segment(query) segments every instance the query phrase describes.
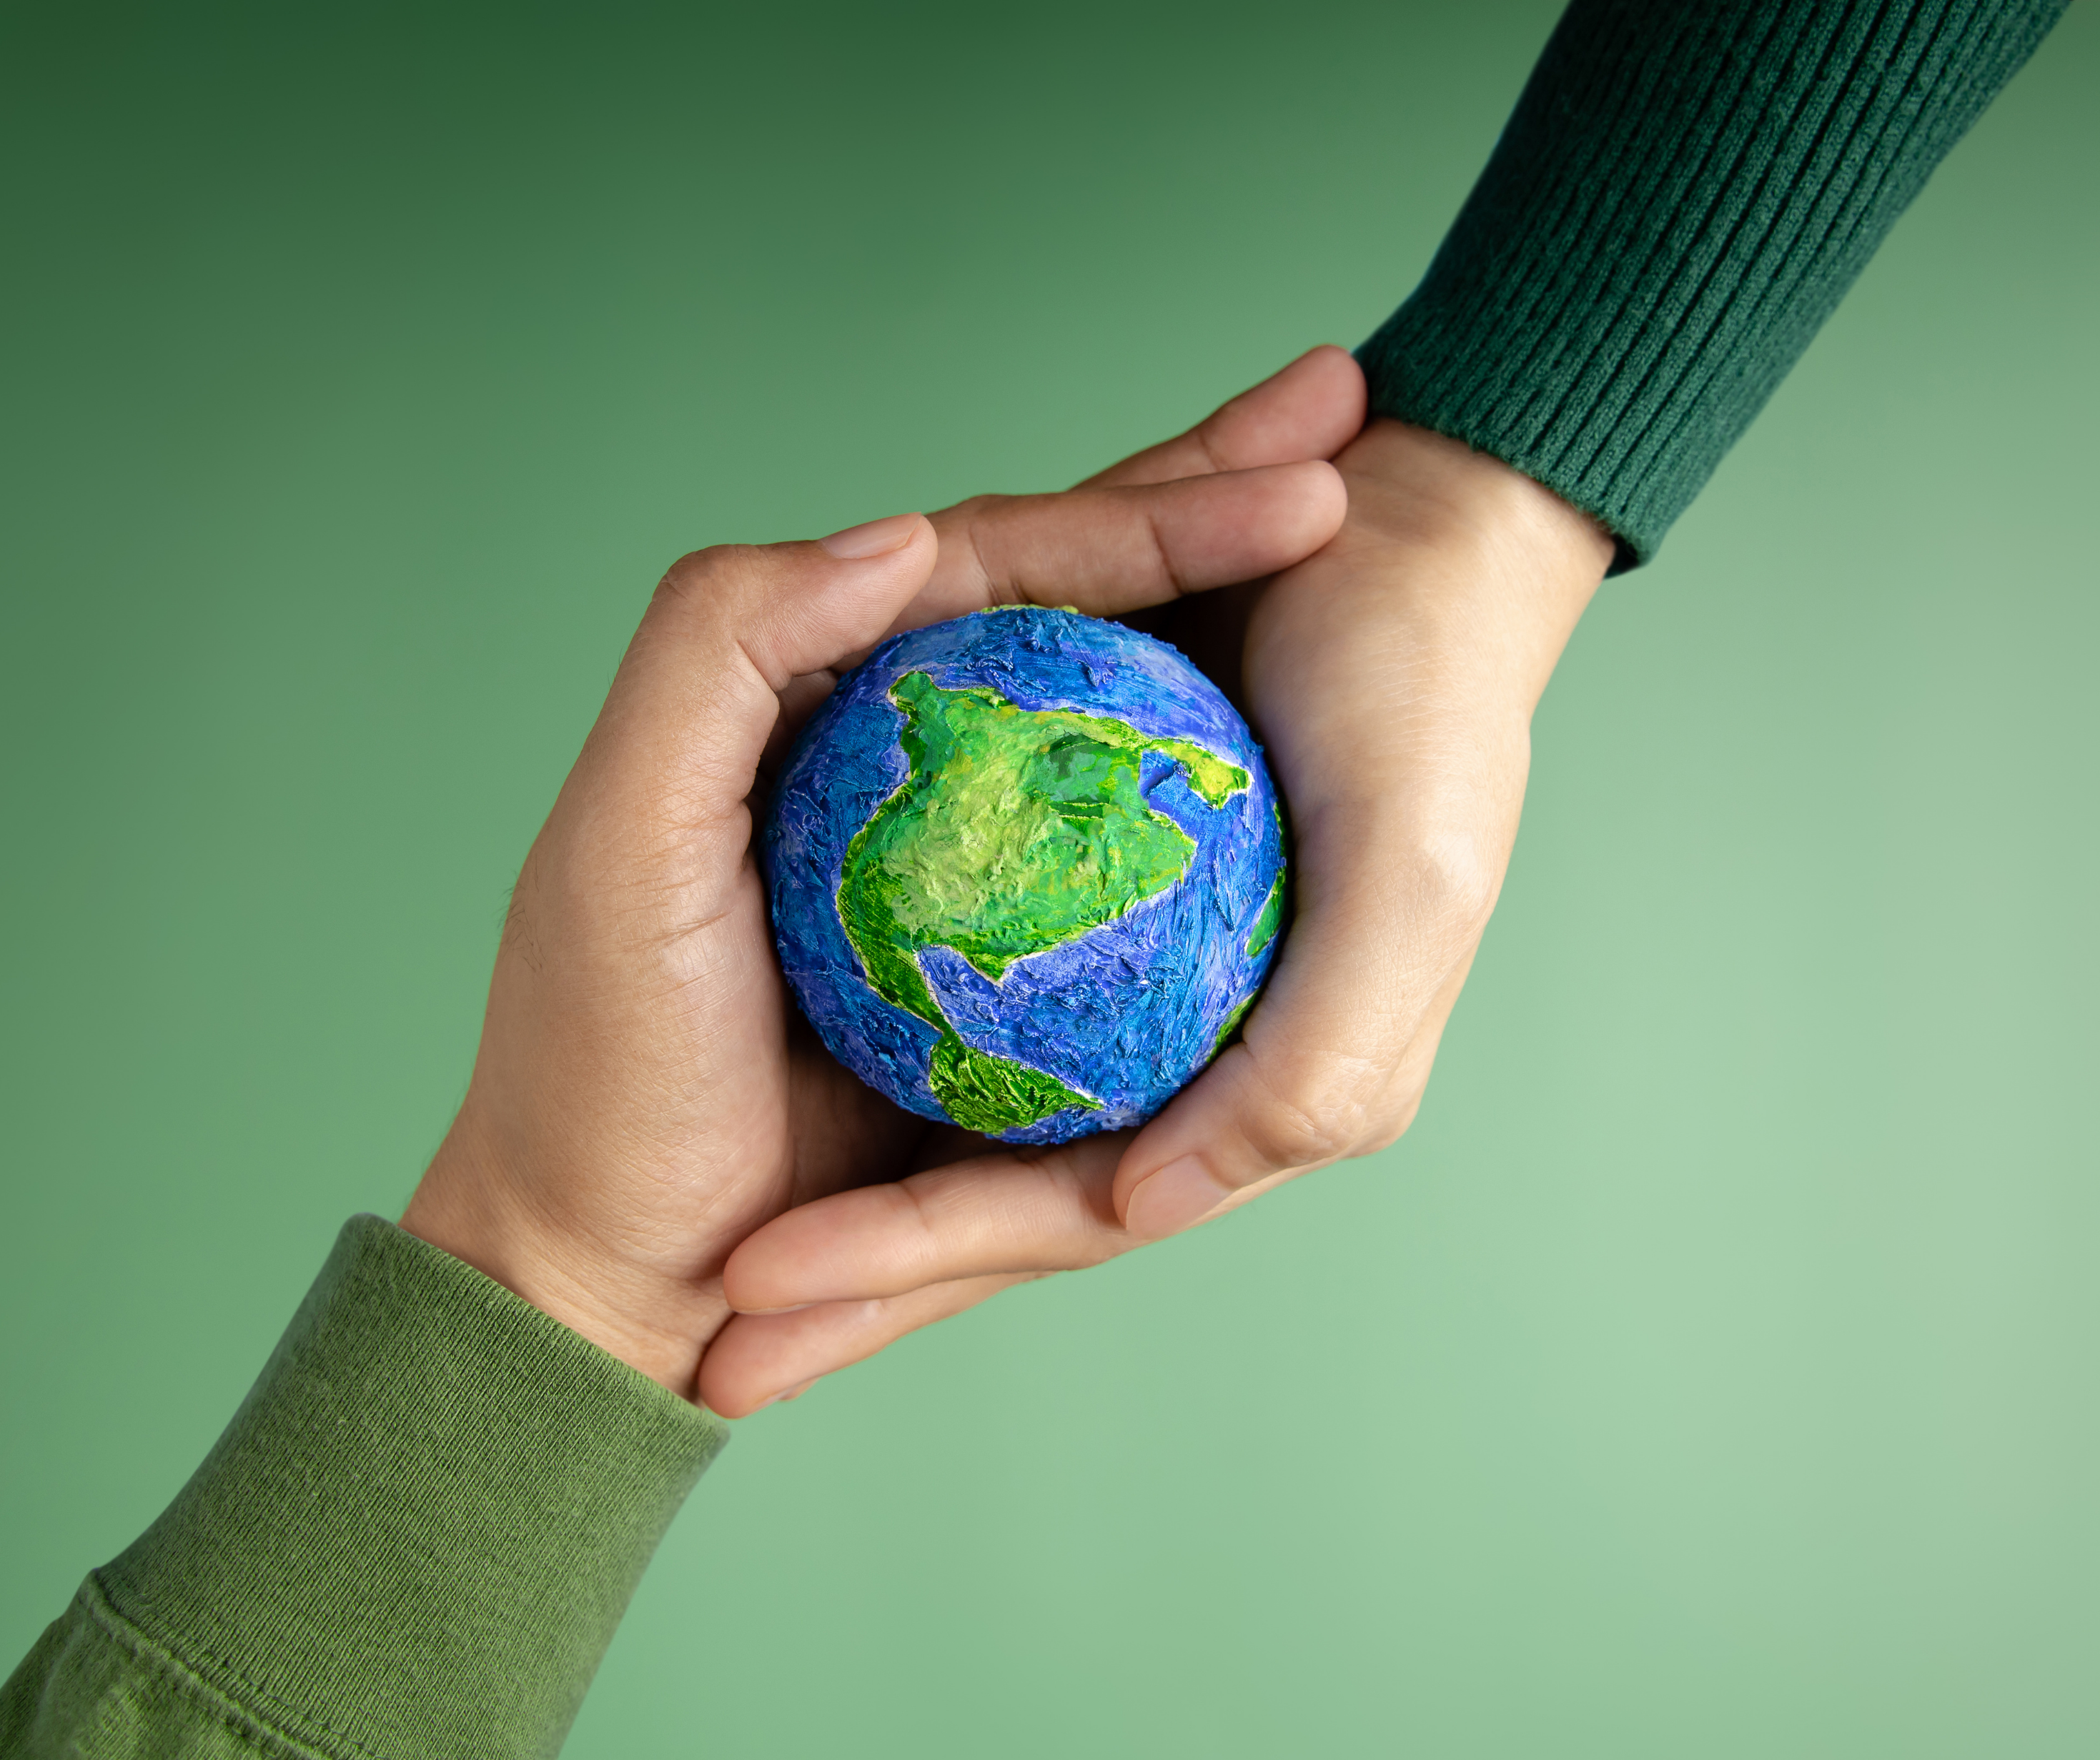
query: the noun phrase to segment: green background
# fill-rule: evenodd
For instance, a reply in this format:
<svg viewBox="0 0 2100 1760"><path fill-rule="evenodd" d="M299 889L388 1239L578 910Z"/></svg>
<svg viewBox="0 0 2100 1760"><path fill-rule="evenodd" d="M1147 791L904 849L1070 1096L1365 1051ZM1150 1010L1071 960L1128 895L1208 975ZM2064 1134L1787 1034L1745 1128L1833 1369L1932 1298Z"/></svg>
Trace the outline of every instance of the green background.
<svg viewBox="0 0 2100 1760"><path fill-rule="evenodd" d="M2100 1190L2095 1190L2095 451L2100 15L2078 8L1948 165L1653 567L1605 589L1542 706L1528 818L1505 896L1411 1137L1185 1239L1000 1299L743 1426L659 1557L571 1740L572 1755L2059 1756L2100 1752ZM1361 338L1419 273L1511 103L1553 8L1311 2L1267 7L31 10L0 23L5 961L0 1101L0 1648L15 1655L174 1491L228 1415L349 1212L398 1209L463 1089L505 891L662 565L699 543L809 534L984 489L1055 486L1176 428L1313 341Z"/></svg>

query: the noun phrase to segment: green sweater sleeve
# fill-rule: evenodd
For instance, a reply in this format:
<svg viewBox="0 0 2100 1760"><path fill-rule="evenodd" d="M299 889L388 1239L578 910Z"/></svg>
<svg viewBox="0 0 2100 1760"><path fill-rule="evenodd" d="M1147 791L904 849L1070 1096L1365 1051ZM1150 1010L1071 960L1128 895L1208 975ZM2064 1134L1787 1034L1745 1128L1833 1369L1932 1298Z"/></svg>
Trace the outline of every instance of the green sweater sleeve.
<svg viewBox="0 0 2100 1760"><path fill-rule="evenodd" d="M1932 170L2046 35L2068 0L1575 0L1556 29L1480 180L1416 291L1361 350L1374 411L1435 429L1501 458L1599 518L1621 540L1617 570L1646 561L1799 356Z"/></svg>
<svg viewBox="0 0 2100 1760"><path fill-rule="evenodd" d="M726 1428L448 1255L373 1217L354 1218L233 1422L171 1506L130 1550L96 1571L0 1692L0 1756L328 1756L329 1760L409 1760L554 1753L644 1567L678 1506L725 1439Z"/></svg>

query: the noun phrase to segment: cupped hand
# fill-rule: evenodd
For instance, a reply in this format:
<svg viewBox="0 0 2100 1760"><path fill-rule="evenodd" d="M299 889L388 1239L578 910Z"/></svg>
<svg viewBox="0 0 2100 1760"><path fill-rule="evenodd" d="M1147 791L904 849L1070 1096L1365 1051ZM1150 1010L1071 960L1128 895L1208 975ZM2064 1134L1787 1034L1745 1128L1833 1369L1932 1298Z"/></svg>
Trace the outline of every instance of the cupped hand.
<svg viewBox="0 0 2100 1760"><path fill-rule="evenodd" d="M1273 573L1317 550L1340 525L1345 498L1327 458L1361 423L1361 392L1323 353L1229 404L1176 448L1188 468L1139 472L1054 496L987 498L937 516L899 515L812 543L706 549L675 564L655 592L598 719L519 874L502 936L467 1098L402 1219L404 1227L466 1261L663 1384L690 1397L703 1354L730 1316L721 1274L735 1244L783 1210L864 1181L894 1181L933 1155L927 1126L864 1088L826 1054L788 1001L776 961L752 839L765 758L827 689L831 673L893 627L1030 596L1148 603ZM788 1388L779 1382L718 1407L731 1416Z"/></svg>
<svg viewBox="0 0 2100 1760"><path fill-rule="evenodd" d="M1415 1117L1442 1033L1498 896L1515 838L1528 773L1531 716L1559 656L1613 554L1611 539L1588 517L1500 462L1426 431L1381 420L1367 427L1335 460L1348 491L1348 515L1333 543L1264 585L1190 597L1146 623L1177 641L1242 702L1267 750L1290 810L1295 847L1295 916L1273 976L1236 1043L1140 1133L1019 1154L951 1142L949 1160L894 1182L838 1192L760 1228L728 1261L726 1289L738 1313L702 1366L704 1397L723 1411L744 1410L1020 1279L1088 1265L1198 1224L1308 1170L1389 1145ZM1171 447L1127 461L1096 485L1140 485L1185 469L1186 456ZM1107 593L1082 608L1111 614L1137 612L1146 599Z"/></svg>

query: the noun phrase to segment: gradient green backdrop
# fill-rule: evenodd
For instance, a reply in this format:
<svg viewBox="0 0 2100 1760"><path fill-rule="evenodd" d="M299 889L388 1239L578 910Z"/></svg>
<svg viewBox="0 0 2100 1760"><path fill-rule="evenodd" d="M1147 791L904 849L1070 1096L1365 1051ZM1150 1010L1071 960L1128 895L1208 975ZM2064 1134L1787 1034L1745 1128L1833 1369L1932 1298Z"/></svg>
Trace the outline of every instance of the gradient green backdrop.
<svg viewBox="0 0 2100 1760"><path fill-rule="evenodd" d="M1542 708L1529 815L1504 899L1412 1136L1166 1247L1003 1298L743 1427L658 1558L571 1740L575 1756L2086 1756L2100 1750L2100 1190L2096 1192L2095 443L2100 17L2079 8L1952 160L1653 568L1604 590ZM5 963L0 1247L0 1645L11 1657L171 1494L235 1405L347 1212L398 1210L463 1089L504 893L662 565L705 542L805 535L986 489L1056 486L1176 427L1313 341L1361 338L1413 281L1495 136L1554 9L1312 2L1286 7L21 9L0 24Z"/></svg>

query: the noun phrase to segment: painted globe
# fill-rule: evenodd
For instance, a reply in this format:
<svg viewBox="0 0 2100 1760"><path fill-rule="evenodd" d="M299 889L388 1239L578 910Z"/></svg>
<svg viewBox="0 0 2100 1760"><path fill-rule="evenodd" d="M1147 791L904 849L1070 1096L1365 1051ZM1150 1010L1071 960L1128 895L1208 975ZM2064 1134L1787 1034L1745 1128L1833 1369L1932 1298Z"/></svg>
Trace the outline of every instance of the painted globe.
<svg viewBox="0 0 2100 1760"><path fill-rule="evenodd" d="M1224 697L1175 649L1146 635L1068 611L1023 607L984 612L891 638L840 682L803 732L779 778L762 847L778 948L792 992L830 1051L846 1067L904 1108L1012 1142L1050 1143L1145 1120L1219 1052L1255 999L1273 959L1285 911L1286 843L1278 798L1258 745Z"/></svg>

